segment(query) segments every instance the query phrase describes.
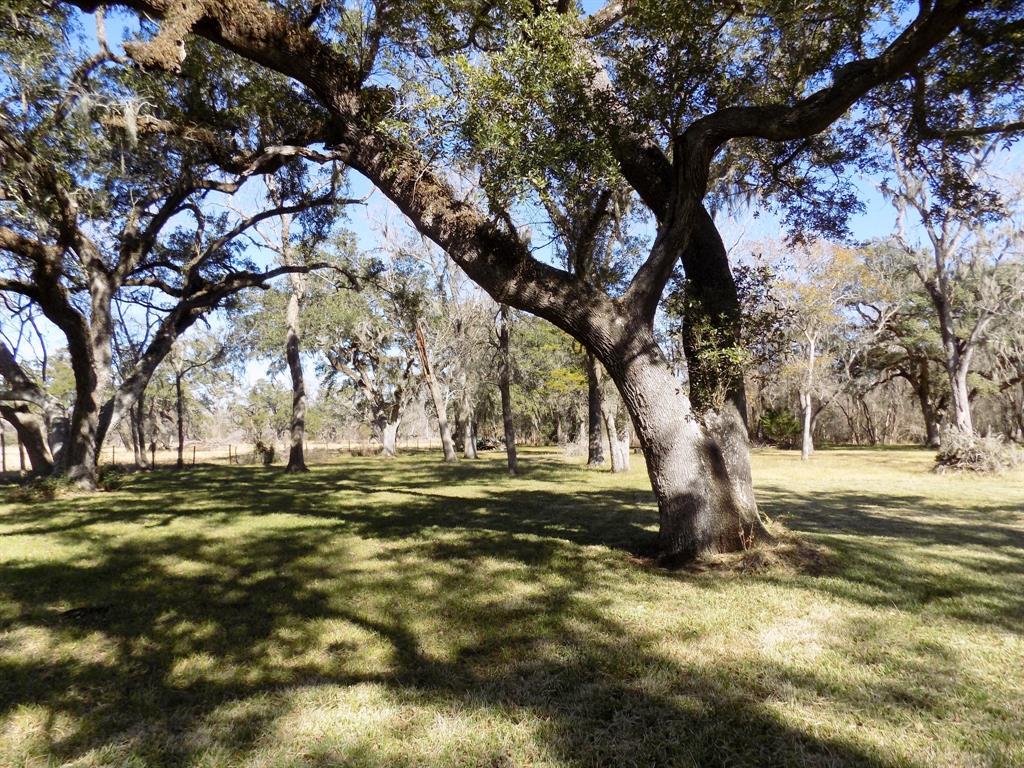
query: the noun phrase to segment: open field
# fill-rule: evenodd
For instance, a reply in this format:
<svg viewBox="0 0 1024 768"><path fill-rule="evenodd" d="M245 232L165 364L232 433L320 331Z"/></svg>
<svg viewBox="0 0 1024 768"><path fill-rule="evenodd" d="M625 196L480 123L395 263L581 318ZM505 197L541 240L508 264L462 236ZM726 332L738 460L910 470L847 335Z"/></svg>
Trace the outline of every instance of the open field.
<svg viewBox="0 0 1024 768"><path fill-rule="evenodd" d="M525 477L508 479L499 453L448 468L424 452L395 459L345 458L299 477L257 467L199 466L183 476L167 469L135 477L117 491L44 502L0 501L0 766L612 766L807 765L1024 766L1024 473L984 479L929 474L930 452L907 450L824 450L803 466L795 453L763 452L755 456L755 478L763 507L826 552L814 567L666 572L647 566L632 554L651 536L657 519L640 461L626 478L588 470L549 451L524 450Z"/></svg>

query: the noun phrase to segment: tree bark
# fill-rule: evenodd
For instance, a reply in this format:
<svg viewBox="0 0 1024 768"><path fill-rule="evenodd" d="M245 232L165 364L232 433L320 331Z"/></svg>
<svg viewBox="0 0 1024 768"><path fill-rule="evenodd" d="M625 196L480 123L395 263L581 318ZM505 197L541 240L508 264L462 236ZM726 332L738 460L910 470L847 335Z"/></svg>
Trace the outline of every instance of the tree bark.
<svg viewBox="0 0 1024 768"><path fill-rule="evenodd" d="M689 397L694 412L702 423L708 435L717 442L732 488L734 503L740 506L743 520L756 520L760 538L767 538L768 534L761 523L753 489L745 383L742 369L733 366L724 369L716 363L718 354L708 355L708 351L720 352L738 349L742 343L739 334L741 311L735 282L729 264L727 251L711 216L702 207L687 247L682 249L681 260L687 280L683 343L690 380ZM701 330L713 332L713 338L701 338Z"/></svg>
<svg viewBox="0 0 1024 768"><path fill-rule="evenodd" d="M628 428L620 431L617 424L618 416L618 405L610 403L606 397L603 401L602 414L608 439L612 473L629 472L629 450L630 436Z"/></svg>
<svg viewBox="0 0 1024 768"><path fill-rule="evenodd" d="M150 463L146 453L145 404L145 390L142 390L129 412L129 418L132 422L134 435L137 442L138 454L136 457L136 465L140 468L149 468Z"/></svg>
<svg viewBox="0 0 1024 768"><path fill-rule="evenodd" d="M814 450L813 439L812 417L813 411L812 398L809 391L802 389L800 393L800 398L802 421L801 461L808 461Z"/></svg>
<svg viewBox="0 0 1024 768"><path fill-rule="evenodd" d="M460 375L461 393L459 399L459 407L461 416L459 420L461 425L463 444L463 456L467 459L478 459L474 424L472 403L468 386L468 378L464 371Z"/></svg>
<svg viewBox="0 0 1024 768"><path fill-rule="evenodd" d="M51 453L46 440L44 426L40 417L30 411L27 405L16 405L0 404L0 417L10 423L16 432L19 445L24 447L33 475L46 475L51 473L53 469L53 462Z"/></svg>
<svg viewBox="0 0 1024 768"><path fill-rule="evenodd" d="M423 375L428 387L437 417L444 459L448 463L458 461L447 420L444 401L433 370L422 325L417 324L415 331L415 339L423 371Z"/></svg>
<svg viewBox="0 0 1024 768"><path fill-rule="evenodd" d="M755 540L770 539L755 510L737 500L722 445L704 427L692 410L687 396L648 328L623 329L618 352L607 353L603 345L593 345L603 356L602 362L619 389L646 458L649 477L659 508L658 550L663 561L669 564L688 561L700 555L743 550Z"/></svg>
<svg viewBox="0 0 1024 768"><path fill-rule="evenodd" d="M914 388L919 401L925 428L925 445L930 448L939 448L941 440L939 425L931 397L930 376L929 366L927 358L922 358L918 367L918 374L914 382Z"/></svg>
<svg viewBox="0 0 1024 768"><path fill-rule="evenodd" d="M289 297L286 315L287 328L286 335L286 357L292 383L292 409L290 426L289 458L284 472L295 473L308 471L304 458L304 431L306 404L306 398L300 352L300 334L299 317L300 303L298 279L293 275L292 284L292 291Z"/></svg>
<svg viewBox="0 0 1024 768"><path fill-rule="evenodd" d="M390 458L397 455L397 437L400 426L401 419L391 420L382 414L374 418L372 426L375 438L379 441L382 447L382 452L384 456Z"/></svg>
<svg viewBox="0 0 1024 768"><path fill-rule="evenodd" d="M515 476L518 471L517 451L516 447L514 422L511 401L511 356L509 310L507 305L500 305L498 335L499 361L498 382L501 400L503 427L509 474Z"/></svg>
<svg viewBox="0 0 1024 768"><path fill-rule="evenodd" d="M591 467L601 466L605 462L601 432L602 410L602 395L600 377L600 365L594 354L588 352L587 359L588 391L588 458L587 465Z"/></svg>
<svg viewBox="0 0 1024 768"><path fill-rule="evenodd" d="M177 434L177 451L176 466L179 470L184 468L184 447L185 437L184 414L183 383L182 384L183 373L177 372L175 376L175 391Z"/></svg>

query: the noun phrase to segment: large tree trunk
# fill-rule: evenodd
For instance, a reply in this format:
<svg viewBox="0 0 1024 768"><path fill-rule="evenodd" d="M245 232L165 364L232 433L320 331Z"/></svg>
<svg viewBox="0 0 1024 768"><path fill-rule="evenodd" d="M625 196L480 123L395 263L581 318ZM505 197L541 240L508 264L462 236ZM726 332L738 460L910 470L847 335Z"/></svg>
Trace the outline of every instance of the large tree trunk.
<svg viewBox="0 0 1024 768"><path fill-rule="evenodd" d="M968 368L962 361L950 370L950 381L952 393L954 424L958 430L967 434L973 434L974 430L970 402L970 391L967 380Z"/></svg>
<svg viewBox="0 0 1024 768"><path fill-rule="evenodd" d="M400 417L394 417L390 419L383 412L374 416L371 426L374 436L382 446L382 452L384 456L390 458L397 455L397 438L401 421Z"/></svg>
<svg viewBox="0 0 1024 768"><path fill-rule="evenodd" d="M588 390L588 458L587 465L593 467L604 465L604 460L601 428L602 412L602 395L600 377L600 364L597 359L592 353L588 353L587 358Z"/></svg>
<svg viewBox="0 0 1024 768"><path fill-rule="evenodd" d="M72 364L75 374L75 399L69 430L67 451L67 476L72 483L81 488L92 490L96 489L97 473L97 455L99 447L98 435L99 431L100 411L96 388L96 374L91 363L91 359L79 360L72 353Z"/></svg>
<svg viewBox="0 0 1024 768"><path fill-rule="evenodd" d="M292 408L290 428L289 457L285 472L304 472L308 470L304 460L304 420L306 408L306 398L300 354L299 302L299 291L293 279L293 288L287 307L286 357L292 384Z"/></svg>
<svg viewBox="0 0 1024 768"><path fill-rule="evenodd" d="M9 422L15 429L19 443L27 453L33 475L43 475L50 474L53 469L53 462L51 453L47 442L43 423L41 418L29 410L28 406L0 404L0 417Z"/></svg>
<svg viewBox="0 0 1024 768"><path fill-rule="evenodd" d="M503 427L507 457L508 471L510 475L516 475L518 471L517 455L513 414L511 402L511 359L509 310L507 305L501 305L499 312L498 344L499 350L499 361L498 382L501 400Z"/></svg>
<svg viewBox="0 0 1024 768"><path fill-rule="evenodd" d="M739 367L722 367L720 351L735 351L742 343L739 334L741 312L735 283L724 244L711 217L704 209L700 209L698 222L681 257L687 281L683 342L690 382L689 397L694 412L708 434L717 444L731 484L734 503L740 507L743 520L756 520L762 537L768 535L761 524L753 489L744 374Z"/></svg>
<svg viewBox="0 0 1024 768"><path fill-rule="evenodd" d="M755 540L770 538L754 508L737 500L723 447L704 427L693 411L679 382L647 327L626 331L620 350L605 355L602 362L619 389L646 458L649 476L659 509L658 550L665 562L683 562L704 554L739 551L747 547Z"/></svg>
<svg viewBox="0 0 1024 768"><path fill-rule="evenodd" d="M447 420L445 405L431 363L425 335L421 325L417 325L415 332L415 338L423 372L434 407L438 422L444 460L449 463L458 461Z"/></svg>
<svg viewBox="0 0 1024 768"><path fill-rule="evenodd" d="M69 420L66 414L56 408L46 413L48 443L53 463L52 474L56 476L63 475L66 471L66 452L69 430Z"/></svg>

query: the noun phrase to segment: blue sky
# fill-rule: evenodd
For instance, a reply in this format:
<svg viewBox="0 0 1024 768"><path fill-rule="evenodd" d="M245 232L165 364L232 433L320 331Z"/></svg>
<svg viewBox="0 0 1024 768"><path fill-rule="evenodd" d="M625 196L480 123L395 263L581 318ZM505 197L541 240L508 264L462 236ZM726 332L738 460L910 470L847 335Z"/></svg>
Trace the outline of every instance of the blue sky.
<svg viewBox="0 0 1024 768"><path fill-rule="evenodd" d="M361 247L365 250L372 250L380 246L380 238L373 223L387 221L393 228L409 228L404 216L379 192L374 191L369 182L357 174L351 172L349 194L354 197L368 197L367 205L350 207L345 225L354 232ZM882 237L891 232L895 221L893 209L877 191L878 178L862 177L855 180L865 211L852 217L850 224L853 239L862 241ZM778 220L770 212L762 211L755 220L748 212L740 216L741 221L720 220L720 224L727 242L738 237L741 231L744 242L778 239L781 234ZM107 34L111 45L117 48L121 40L134 35L139 27L131 15L119 12L107 14ZM82 17L85 48L96 50L94 22L90 14ZM266 369L265 363L252 364L246 378L258 378ZM588 13L603 4L594 0L584 0L583 6ZM553 255L550 247L538 248L537 257L550 259ZM270 256L253 252L253 256L264 263L270 263ZM741 242L738 255L742 257L744 246ZM1011 156L1018 162L1020 155L1019 151ZM241 203L252 202L243 198Z"/></svg>

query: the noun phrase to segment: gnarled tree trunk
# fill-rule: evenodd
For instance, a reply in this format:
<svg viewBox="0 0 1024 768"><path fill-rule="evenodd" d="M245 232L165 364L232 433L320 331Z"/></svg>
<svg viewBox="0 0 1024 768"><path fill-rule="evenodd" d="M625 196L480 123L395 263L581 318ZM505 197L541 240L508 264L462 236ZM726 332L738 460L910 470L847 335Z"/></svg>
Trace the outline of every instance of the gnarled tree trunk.
<svg viewBox="0 0 1024 768"><path fill-rule="evenodd" d="M710 347L718 351L738 348L742 341L739 337L741 312L735 283L724 244L710 215L702 207L688 245L682 252L681 258L687 281L687 294L683 342L690 380L689 397L694 411L709 435L716 443L727 471L735 504L741 508L742 519L756 521L761 539L769 537L761 522L753 490L744 373L738 368L722 368L717 364L718 356L706 354ZM702 337L701 330L712 329L711 338Z"/></svg>
<svg viewBox="0 0 1024 768"><path fill-rule="evenodd" d="M43 475L50 474L53 469L53 462L49 447L46 440L44 426L40 417L30 411L27 405L0 405L0 417L12 425L16 432L19 444L27 454L33 475Z"/></svg>

